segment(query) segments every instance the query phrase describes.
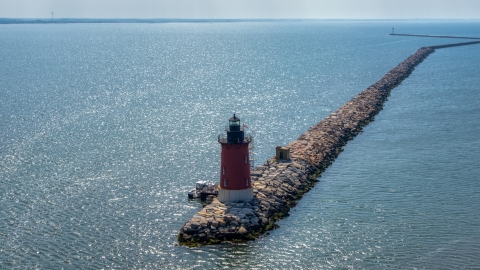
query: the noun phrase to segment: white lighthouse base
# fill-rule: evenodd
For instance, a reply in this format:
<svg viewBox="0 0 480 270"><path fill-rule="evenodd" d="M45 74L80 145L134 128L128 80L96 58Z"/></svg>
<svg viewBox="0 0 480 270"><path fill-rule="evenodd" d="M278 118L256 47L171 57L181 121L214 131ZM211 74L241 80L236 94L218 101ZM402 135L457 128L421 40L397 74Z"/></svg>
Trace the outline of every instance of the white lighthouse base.
<svg viewBox="0 0 480 270"><path fill-rule="evenodd" d="M253 199L253 187L247 188L249 189L237 190L232 190L222 189L219 185L218 187L218 197L219 201L223 203L225 202L244 201L248 201L252 199Z"/></svg>

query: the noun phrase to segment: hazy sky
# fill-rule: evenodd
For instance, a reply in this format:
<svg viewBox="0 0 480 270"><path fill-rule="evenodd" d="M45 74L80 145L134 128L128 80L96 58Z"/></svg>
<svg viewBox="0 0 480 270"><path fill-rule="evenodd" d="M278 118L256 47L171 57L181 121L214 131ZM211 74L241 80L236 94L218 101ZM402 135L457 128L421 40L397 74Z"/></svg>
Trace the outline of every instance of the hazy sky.
<svg viewBox="0 0 480 270"><path fill-rule="evenodd" d="M468 18L480 19L480 0L0 0L0 18L49 18L53 10L55 18L320 18L343 18L360 19L365 18L382 19L411 18Z"/></svg>

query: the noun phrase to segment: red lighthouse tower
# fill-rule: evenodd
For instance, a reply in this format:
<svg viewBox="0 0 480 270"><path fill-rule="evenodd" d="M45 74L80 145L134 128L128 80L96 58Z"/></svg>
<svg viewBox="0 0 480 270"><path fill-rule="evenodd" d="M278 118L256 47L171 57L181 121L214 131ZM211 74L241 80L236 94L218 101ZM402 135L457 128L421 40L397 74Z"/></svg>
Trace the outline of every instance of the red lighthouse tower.
<svg viewBox="0 0 480 270"><path fill-rule="evenodd" d="M218 141L221 145L221 157L220 182L218 192L218 197L221 202L238 201L245 201L253 199L253 190L251 182L250 169L249 144L252 140L252 136L245 136L244 130L240 123L240 119L234 115L229 120L229 125L225 128L226 134L219 134Z"/></svg>

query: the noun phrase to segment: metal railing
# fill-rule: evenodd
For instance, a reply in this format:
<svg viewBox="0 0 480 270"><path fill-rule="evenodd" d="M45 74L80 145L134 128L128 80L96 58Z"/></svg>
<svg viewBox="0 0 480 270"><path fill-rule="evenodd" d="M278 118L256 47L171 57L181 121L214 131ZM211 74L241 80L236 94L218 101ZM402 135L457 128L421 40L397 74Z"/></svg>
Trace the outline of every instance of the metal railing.
<svg viewBox="0 0 480 270"><path fill-rule="evenodd" d="M227 135L226 133L222 133L218 135L218 142L221 143L228 143L227 139ZM246 134L244 137L244 141L240 143L249 143L253 141L253 135L249 134Z"/></svg>

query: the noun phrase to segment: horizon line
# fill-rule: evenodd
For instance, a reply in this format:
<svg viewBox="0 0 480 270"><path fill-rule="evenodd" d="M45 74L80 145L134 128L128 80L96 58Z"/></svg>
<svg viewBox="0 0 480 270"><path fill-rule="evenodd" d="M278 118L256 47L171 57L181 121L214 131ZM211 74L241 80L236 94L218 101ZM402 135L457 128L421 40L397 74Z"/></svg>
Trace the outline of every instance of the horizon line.
<svg viewBox="0 0 480 270"><path fill-rule="evenodd" d="M199 18L0 18L0 25L13 24L61 24L102 23L195 23L236 22L264 22L297 21L378 21L376 22L385 21L448 21L480 21L480 18L400 18L320 18L209 18L205 19Z"/></svg>

